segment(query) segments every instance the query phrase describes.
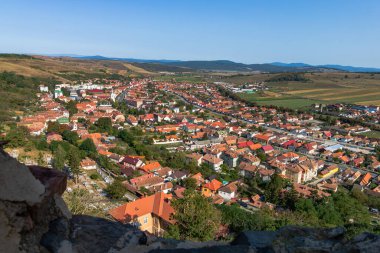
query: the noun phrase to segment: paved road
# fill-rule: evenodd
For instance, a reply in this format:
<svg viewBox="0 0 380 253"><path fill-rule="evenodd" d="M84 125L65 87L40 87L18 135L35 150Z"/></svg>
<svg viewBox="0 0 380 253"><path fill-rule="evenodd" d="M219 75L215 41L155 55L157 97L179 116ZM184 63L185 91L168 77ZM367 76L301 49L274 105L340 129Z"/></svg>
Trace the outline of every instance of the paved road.
<svg viewBox="0 0 380 253"><path fill-rule="evenodd" d="M322 178L318 178L313 181L307 184L310 185L314 186L321 182L326 180L336 175L334 174L330 175L328 177Z"/></svg>

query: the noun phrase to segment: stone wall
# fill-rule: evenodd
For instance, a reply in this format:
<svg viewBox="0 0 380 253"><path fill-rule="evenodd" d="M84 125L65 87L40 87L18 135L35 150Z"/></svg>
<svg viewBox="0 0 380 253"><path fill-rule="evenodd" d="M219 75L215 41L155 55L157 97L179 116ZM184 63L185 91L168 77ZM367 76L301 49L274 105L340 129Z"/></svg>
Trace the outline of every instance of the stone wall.
<svg viewBox="0 0 380 253"><path fill-rule="evenodd" d="M67 179L63 173L53 170L36 166L27 167L0 150L0 252L63 252L89 252L93 253L114 252L219 252L313 252L379 252L380 246L380 236L364 233L349 241L345 239L345 232L344 228L324 229L316 229L296 227L285 227L277 231L250 231L240 234L233 242L226 242L214 241L202 243L171 240L155 237L147 234L130 226L99 218L87 216L72 216L68 210L61 196L66 188Z"/></svg>

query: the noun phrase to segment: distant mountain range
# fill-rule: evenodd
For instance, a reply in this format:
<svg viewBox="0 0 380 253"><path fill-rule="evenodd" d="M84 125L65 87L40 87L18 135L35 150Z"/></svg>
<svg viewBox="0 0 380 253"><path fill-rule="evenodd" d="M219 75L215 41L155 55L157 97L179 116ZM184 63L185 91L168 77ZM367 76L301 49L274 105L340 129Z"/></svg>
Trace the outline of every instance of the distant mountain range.
<svg viewBox="0 0 380 253"><path fill-rule="evenodd" d="M347 66L341 65L332 64L318 65L311 65L303 63L288 63L274 62L269 64L283 67L293 67L297 68L302 67L317 67L324 68L335 69L350 72L380 72L380 68L362 67Z"/></svg>
<svg viewBox="0 0 380 253"><path fill-rule="evenodd" d="M128 58L106 57L98 55L92 56L86 56L65 54L67 55L48 55L55 57L59 56L93 60L111 60L124 61L134 63L138 63L142 68L146 64L150 64L146 66L152 70L157 68L157 71L165 71L165 66L168 66L168 69L173 69L173 67L178 67L177 70L190 71L198 70L201 71L216 71L239 72L269 72L273 73L277 72L335 72L339 71L354 72L380 72L380 68L358 67L329 64L323 65L311 65L303 63L288 63L276 62L260 64L249 64L239 63L227 60L197 61L165 60L167 59L157 60Z"/></svg>

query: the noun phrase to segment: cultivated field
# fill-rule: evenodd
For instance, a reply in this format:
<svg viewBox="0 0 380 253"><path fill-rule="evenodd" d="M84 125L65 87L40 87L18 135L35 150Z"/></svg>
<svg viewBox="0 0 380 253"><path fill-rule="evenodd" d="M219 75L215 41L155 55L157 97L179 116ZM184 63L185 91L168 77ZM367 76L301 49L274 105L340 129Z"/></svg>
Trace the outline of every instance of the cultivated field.
<svg viewBox="0 0 380 253"><path fill-rule="evenodd" d="M314 103L330 103L339 102L352 103L366 105L380 105L380 74L360 73L308 73L304 75L310 81L304 82L268 82L265 84L269 87L272 94L268 94L268 92L260 92L257 94L242 94L241 96L247 100L254 101L260 104L270 104L293 108L299 108L306 107ZM266 80L273 75L265 74L259 74L255 75L243 75L227 77L221 77L222 81L240 84Z"/></svg>

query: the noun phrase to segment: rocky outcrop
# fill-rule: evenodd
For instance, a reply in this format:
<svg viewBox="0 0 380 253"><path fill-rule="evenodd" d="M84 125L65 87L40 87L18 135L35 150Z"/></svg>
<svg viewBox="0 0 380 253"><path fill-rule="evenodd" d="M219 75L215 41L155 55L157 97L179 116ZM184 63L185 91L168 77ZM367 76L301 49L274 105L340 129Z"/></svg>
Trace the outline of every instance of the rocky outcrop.
<svg viewBox="0 0 380 253"><path fill-rule="evenodd" d="M351 240L345 239L345 229L341 227L329 229L318 229L289 226L276 231L250 231L242 233L234 240L233 245L244 245L249 246L256 252L335 252L339 253L350 252L379 252L380 242L380 237L368 233L362 234Z"/></svg>
<svg viewBox="0 0 380 253"><path fill-rule="evenodd" d="M325 229L317 229L297 227L285 227L277 231L250 231L240 234L233 242L226 242L214 241L202 243L174 240L159 238L149 235L133 227L108 220L89 216L71 216L71 215L61 197L66 188L66 176L60 172L36 166L28 167L18 162L0 150L0 252L63 252L91 253L116 252L189 252L200 253L219 252L223 253L234 252L339 252L378 252L380 247L380 236L364 233L351 240L345 240L345 229L341 228Z"/></svg>
<svg viewBox="0 0 380 253"><path fill-rule="evenodd" d="M20 163L1 150L0 155L0 223L1 227L0 232L0 244L3 252L41 252L40 241L42 235L48 231L50 222L58 218L62 217L69 220L71 216L61 197L62 194L66 188L66 176L60 172L36 166L28 167Z"/></svg>

